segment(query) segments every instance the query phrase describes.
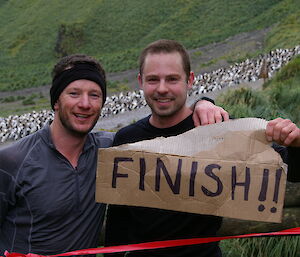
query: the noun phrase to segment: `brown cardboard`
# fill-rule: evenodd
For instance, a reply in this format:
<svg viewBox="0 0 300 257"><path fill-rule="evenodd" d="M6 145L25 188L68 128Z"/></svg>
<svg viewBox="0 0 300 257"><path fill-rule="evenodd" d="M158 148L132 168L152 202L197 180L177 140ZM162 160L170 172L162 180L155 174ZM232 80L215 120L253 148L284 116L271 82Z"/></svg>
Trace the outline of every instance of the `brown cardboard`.
<svg viewBox="0 0 300 257"><path fill-rule="evenodd" d="M265 138L264 132L266 121L254 118L245 118L196 128L175 137L161 138L99 150L96 186L96 201L105 203L149 207L204 214L208 214L233 218L272 222L281 222L286 180L286 167L279 155L268 143Z"/></svg>

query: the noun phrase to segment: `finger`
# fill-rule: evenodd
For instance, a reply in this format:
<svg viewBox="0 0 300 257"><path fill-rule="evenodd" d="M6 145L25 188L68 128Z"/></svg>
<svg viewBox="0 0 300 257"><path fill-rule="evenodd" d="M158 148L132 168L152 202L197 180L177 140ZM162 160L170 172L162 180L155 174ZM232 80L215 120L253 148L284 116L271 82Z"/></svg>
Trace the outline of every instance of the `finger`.
<svg viewBox="0 0 300 257"><path fill-rule="evenodd" d="M215 122L215 111L211 111L207 113L208 124L214 124Z"/></svg>
<svg viewBox="0 0 300 257"><path fill-rule="evenodd" d="M278 122L278 123L274 125L273 132L273 140L278 141L282 140L281 139L281 137L284 137L284 139L287 135L286 131L285 133L285 129L291 122L291 121L287 119L283 119Z"/></svg>
<svg viewBox="0 0 300 257"><path fill-rule="evenodd" d="M199 114L201 126L206 125L210 124L209 123L208 113L206 112L200 112L200 116Z"/></svg>
<svg viewBox="0 0 300 257"><path fill-rule="evenodd" d="M273 127L277 124L281 122L283 119L281 118L276 118L276 119L268 121L267 127Z"/></svg>
<svg viewBox="0 0 300 257"><path fill-rule="evenodd" d="M293 145L291 144L297 139L299 139L300 135L300 130L295 124L291 124L290 128L291 128L290 132L287 135L284 139L285 140L282 140L284 145L287 146Z"/></svg>
<svg viewBox="0 0 300 257"><path fill-rule="evenodd" d="M287 125L283 127L282 127L280 135L280 139L283 143L287 137L288 137L291 132L297 128L295 124L291 122L289 123L287 123Z"/></svg>
<svg viewBox="0 0 300 257"><path fill-rule="evenodd" d="M218 123L222 122L222 115L220 110L219 112L215 112L215 122Z"/></svg>
<svg viewBox="0 0 300 257"><path fill-rule="evenodd" d="M270 142L274 139L274 128L277 124L281 122L282 119L281 118L277 118L277 119L269 121L267 124L266 128L266 132L265 132L267 140Z"/></svg>
<svg viewBox="0 0 300 257"><path fill-rule="evenodd" d="M296 131L292 131L292 132L288 134L288 135L283 141L283 145L288 146L293 142L296 137L297 132Z"/></svg>
<svg viewBox="0 0 300 257"><path fill-rule="evenodd" d="M269 123L268 122L266 129L266 131L265 132L267 141L271 142L273 138L273 125Z"/></svg>
<svg viewBox="0 0 300 257"><path fill-rule="evenodd" d="M229 120L229 116L228 112L223 109L221 111L222 118L223 116L223 121L225 121Z"/></svg>
<svg viewBox="0 0 300 257"><path fill-rule="evenodd" d="M197 127L201 125L200 120L197 114L197 111L194 111L193 116L192 115L195 127Z"/></svg>

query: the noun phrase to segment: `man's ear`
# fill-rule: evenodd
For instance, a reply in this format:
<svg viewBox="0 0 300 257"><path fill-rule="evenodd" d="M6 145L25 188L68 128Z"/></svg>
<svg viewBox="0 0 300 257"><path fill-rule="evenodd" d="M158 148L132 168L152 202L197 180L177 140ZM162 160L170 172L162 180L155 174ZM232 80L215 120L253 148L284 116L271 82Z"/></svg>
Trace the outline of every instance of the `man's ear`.
<svg viewBox="0 0 300 257"><path fill-rule="evenodd" d="M57 100L54 105L53 109L55 110L53 111L57 111L59 109L58 104L58 100Z"/></svg>
<svg viewBox="0 0 300 257"><path fill-rule="evenodd" d="M194 73L195 72L191 71L189 76L187 85L188 89L191 89L194 82L194 77L195 79Z"/></svg>
<svg viewBox="0 0 300 257"><path fill-rule="evenodd" d="M138 76L137 76L140 89L144 88L142 86L142 76L139 72Z"/></svg>

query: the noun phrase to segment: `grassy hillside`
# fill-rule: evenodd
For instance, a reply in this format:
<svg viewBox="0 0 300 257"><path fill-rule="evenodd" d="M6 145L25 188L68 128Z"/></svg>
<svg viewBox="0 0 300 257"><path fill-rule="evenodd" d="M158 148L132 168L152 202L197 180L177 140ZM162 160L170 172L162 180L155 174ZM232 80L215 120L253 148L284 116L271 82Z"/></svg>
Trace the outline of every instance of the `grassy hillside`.
<svg viewBox="0 0 300 257"><path fill-rule="evenodd" d="M300 44L300 11L296 10L295 12L289 15L274 27L272 31L270 32L268 37L266 41L265 50L266 51L277 48L291 48L295 46Z"/></svg>
<svg viewBox="0 0 300 257"><path fill-rule="evenodd" d="M54 0L50 1L40 0L29 0L25 1L13 0L0 0L0 91L13 90L49 84L50 80L49 74L52 66L60 56L80 52L88 54L100 59L107 71L112 72L135 68L137 64L137 57L140 50L151 41L161 38L175 39L181 42L189 49L197 47L213 42L221 41L240 32L251 31L277 24L269 38L266 47L273 48L283 44L293 46L299 36L299 17L300 7L296 0L255 0L251 1L231 0L225 3L221 0L209 0L205 1L189 0L175 0L171 2L167 0L156 0L152 1L142 0L71 0ZM289 34L282 37L282 28L288 28ZM290 23L294 24L293 28L288 27Z"/></svg>
<svg viewBox="0 0 300 257"><path fill-rule="evenodd" d="M290 62L271 80L266 83L262 91L255 91L248 88L242 88L230 91L218 98L218 102L233 116L237 118L244 117L260 117L269 120L278 117L288 118L295 122L300 127L300 55Z"/></svg>

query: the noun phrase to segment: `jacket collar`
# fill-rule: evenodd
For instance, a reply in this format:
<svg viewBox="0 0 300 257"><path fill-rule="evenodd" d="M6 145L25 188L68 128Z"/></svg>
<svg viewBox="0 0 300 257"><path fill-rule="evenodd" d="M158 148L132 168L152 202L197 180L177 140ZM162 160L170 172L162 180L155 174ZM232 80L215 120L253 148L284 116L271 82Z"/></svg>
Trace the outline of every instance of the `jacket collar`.
<svg viewBox="0 0 300 257"><path fill-rule="evenodd" d="M43 128L38 131L37 133L39 133L44 142L51 148L56 150L56 148L54 144L51 136L50 125L52 123L46 123ZM87 136L85 144L84 143L83 153L90 149L92 147L96 147L95 142L93 139L92 133L89 133Z"/></svg>

